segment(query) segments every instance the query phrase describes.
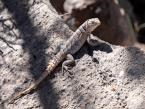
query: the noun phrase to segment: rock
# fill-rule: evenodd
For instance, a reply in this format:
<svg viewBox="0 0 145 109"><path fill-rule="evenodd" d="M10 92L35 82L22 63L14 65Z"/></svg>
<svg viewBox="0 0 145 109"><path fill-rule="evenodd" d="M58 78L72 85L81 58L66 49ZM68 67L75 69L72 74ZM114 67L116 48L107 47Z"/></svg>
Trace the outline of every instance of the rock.
<svg viewBox="0 0 145 109"><path fill-rule="evenodd" d="M46 67L48 62L51 57L47 51L51 45L55 45L54 42L55 38L60 38L61 42L66 40L73 32L61 21L57 15L53 13L48 15L47 11L51 11L50 7L48 8L45 4L41 3L37 3L28 14L32 13L31 17L32 22L35 15L35 20L38 19L38 23L34 21L35 26L30 24L24 20L26 22L21 22L15 19L19 25L17 28L20 34L19 33L18 39L13 36L8 35L7 32L3 32L3 38L8 40L10 36L18 42L9 44L18 50L13 50L6 43L1 41L0 46L3 56L0 61L0 104L1 102L0 108L9 109L31 109L29 108L38 109L94 109L123 109L121 108L130 109L144 109L145 90L145 53L137 48L132 47L128 47L115 46L108 43L104 43L96 47L92 47L85 44L78 53L75 54L76 66L72 67L69 72L65 71L63 74L61 71L61 63L52 74L39 85L38 89L34 90L33 92L26 95L17 100L12 104L8 104L6 101L3 105L2 102L12 96L16 91L27 88L35 80L39 78L43 71ZM5 0L5 4L8 6L13 6L17 3L21 6L22 1L16 0L9 2ZM39 14L39 8L43 8L43 4L45 11L40 12L42 13L38 18L36 14ZM13 11L18 12L16 17L20 17L21 13L15 10L20 8L15 7ZM41 21L41 17L49 21L47 22L42 20L42 24ZM43 26L44 22L48 24ZM97 61L93 61L94 57ZM50 38L42 36L45 35ZM39 4L41 6L38 8ZM11 9L10 7L6 8ZM37 11L35 14L35 10ZM41 23L39 26L39 22Z"/></svg>

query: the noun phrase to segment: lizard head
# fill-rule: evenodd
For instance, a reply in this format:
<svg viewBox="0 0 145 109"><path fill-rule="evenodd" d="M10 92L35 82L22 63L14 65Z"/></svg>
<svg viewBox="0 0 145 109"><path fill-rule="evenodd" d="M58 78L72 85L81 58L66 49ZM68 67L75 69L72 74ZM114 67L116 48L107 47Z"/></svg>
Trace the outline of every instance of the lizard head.
<svg viewBox="0 0 145 109"><path fill-rule="evenodd" d="M87 23L86 27L87 29L85 30L89 30L87 31L91 32L102 23L100 21L98 18L92 18L90 19L89 19L85 22L87 22L86 25Z"/></svg>

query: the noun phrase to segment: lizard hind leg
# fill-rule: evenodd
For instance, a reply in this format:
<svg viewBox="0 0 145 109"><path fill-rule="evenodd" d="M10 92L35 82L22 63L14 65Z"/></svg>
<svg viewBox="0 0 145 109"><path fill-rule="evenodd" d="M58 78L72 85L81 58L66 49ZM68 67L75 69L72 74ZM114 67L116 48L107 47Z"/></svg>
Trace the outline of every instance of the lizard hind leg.
<svg viewBox="0 0 145 109"><path fill-rule="evenodd" d="M75 61L72 55L70 54L68 54L65 61L62 63L62 72L64 75L64 70L68 71L70 74L72 73L68 70L70 69L72 65L75 65Z"/></svg>

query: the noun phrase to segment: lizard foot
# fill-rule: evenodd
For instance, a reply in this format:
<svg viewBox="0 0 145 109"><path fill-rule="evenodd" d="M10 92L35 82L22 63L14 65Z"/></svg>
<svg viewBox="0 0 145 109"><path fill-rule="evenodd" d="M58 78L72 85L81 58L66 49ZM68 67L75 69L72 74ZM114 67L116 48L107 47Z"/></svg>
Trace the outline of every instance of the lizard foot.
<svg viewBox="0 0 145 109"><path fill-rule="evenodd" d="M70 66L75 65L75 62L73 56L70 54L68 54L66 59L68 59L62 63L62 72L64 75L64 70L68 71L71 76L73 74L68 70L73 67Z"/></svg>

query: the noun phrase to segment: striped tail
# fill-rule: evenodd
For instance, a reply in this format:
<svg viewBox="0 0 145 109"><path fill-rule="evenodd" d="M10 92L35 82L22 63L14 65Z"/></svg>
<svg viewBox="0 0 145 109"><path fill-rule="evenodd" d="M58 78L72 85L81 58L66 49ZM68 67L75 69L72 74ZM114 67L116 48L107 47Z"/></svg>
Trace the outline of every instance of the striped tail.
<svg viewBox="0 0 145 109"><path fill-rule="evenodd" d="M36 80L34 84L33 84L28 88L22 91L11 97L8 101L8 103L12 103L17 99L31 92L36 89L39 84L54 70L61 61L65 58L66 54L62 51L61 51L51 60L50 60L49 64L46 69L42 74L38 80Z"/></svg>

